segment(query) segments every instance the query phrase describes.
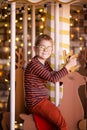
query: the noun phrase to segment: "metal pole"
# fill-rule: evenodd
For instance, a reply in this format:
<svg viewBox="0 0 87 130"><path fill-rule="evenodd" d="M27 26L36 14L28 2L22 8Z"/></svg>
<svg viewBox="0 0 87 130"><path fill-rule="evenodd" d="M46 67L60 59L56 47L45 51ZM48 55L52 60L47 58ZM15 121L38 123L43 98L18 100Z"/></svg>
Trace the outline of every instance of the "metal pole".
<svg viewBox="0 0 87 130"><path fill-rule="evenodd" d="M12 3L11 4L11 94L10 105L11 103L10 108L11 108L10 111L11 109L10 114L10 130L14 130L15 129L14 125L15 127L15 14L16 10L15 12L16 8L16 3L14 2Z"/></svg>
<svg viewBox="0 0 87 130"><path fill-rule="evenodd" d="M59 67L58 69L59 63L59 7L57 3L56 2L55 9L55 33L54 31L55 35L55 68L58 72ZM57 107L59 104L59 83L58 81L55 85L56 89L55 87L55 103Z"/></svg>
<svg viewBox="0 0 87 130"><path fill-rule="evenodd" d="M36 33L35 24L35 5L32 5L32 58L35 54L33 49L34 45Z"/></svg>
<svg viewBox="0 0 87 130"><path fill-rule="evenodd" d="M25 67L27 63L27 26L28 28L27 23L27 6L25 6L24 10L25 8L23 15L23 34L24 48L24 63L25 61L24 66Z"/></svg>

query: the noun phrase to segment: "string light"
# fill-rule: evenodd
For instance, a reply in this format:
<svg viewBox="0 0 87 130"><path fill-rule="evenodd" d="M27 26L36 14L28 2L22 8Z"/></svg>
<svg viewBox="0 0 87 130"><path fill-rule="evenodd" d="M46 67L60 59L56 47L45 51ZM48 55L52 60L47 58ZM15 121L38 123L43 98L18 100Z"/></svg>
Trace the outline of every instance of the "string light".
<svg viewBox="0 0 87 130"><path fill-rule="evenodd" d="M2 42L1 38L0 40L0 44Z"/></svg>
<svg viewBox="0 0 87 130"><path fill-rule="evenodd" d="M31 51L28 51L28 55L32 54L31 53Z"/></svg>
<svg viewBox="0 0 87 130"><path fill-rule="evenodd" d="M23 29L23 27L21 26L18 28Z"/></svg>
<svg viewBox="0 0 87 130"><path fill-rule="evenodd" d="M7 66L10 67L10 63L8 61Z"/></svg>
<svg viewBox="0 0 87 130"><path fill-rule="evenodd" d="M24 19L21 17L18 19L22 21Z"/></svg>
<svg viewBox="0 0 87 130"><path fill-rule="evenodd" d="M29 14L28 18L29 22L31 20L31 16Z"/></svg>
<svg viewBox="0 0 87 130"><path fill-rule="evenodd" d="M25 45L22 43L19 45L22 47Z"/></svg>
<svg viewBox="0 0 87 130"><path fill-rule="evenodd" d="M18 42L19 41L19 37L16 37L16 41Z"/></svg>
<svg viewBox="0 0 87 130"><path fill-rule="evenodd" d="M31 46L31 42L30 43L29 41L28 46Z"/></svg>
<svg viewBox="0 0 87 130"><path fill-rule="evenodd" d="M8 24L3 25L6 27L8 27Z"/></svg>
<svg viewBox="0 0 87 130"><path fill-rule="evenodd" d="M15 23L18 23L18 20L16 20Z"/></svg>
<svg viewBox="0 0 87 130"><path fill-rule="evenodd" d="M11 41L11 39L8 39L9 44Z"/></svg>

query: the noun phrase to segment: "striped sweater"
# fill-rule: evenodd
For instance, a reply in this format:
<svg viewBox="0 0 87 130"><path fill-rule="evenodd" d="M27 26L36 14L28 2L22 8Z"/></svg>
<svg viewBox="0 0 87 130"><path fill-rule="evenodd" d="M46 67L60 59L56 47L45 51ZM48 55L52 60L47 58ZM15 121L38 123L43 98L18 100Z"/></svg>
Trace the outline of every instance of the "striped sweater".
<svg viewBox="0 0 87 130"><path fill-rule="evenodd" d="M24 81L25 95L25 100L26 106L28 110L30 109L42 100L46 98L49 98L48 90L46 86L47 82L49 81L54 83L60 80L60 78L61 78L67 74L68 73L66 69L67 68L64 68L59 71L53 71L49 64L48 63L47 61L44 66L43 64L42 66L42 62L41 64L40 62L37 58L36 56L32 58L31 62L28 63L25 69L24 77Z"/></svg>

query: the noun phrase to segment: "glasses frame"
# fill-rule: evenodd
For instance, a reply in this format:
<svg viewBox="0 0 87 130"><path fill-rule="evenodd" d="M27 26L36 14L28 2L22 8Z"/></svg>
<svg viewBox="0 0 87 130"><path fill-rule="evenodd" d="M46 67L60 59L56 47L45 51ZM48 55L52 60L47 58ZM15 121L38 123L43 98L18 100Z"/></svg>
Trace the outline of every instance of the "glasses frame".
<svg viewBox="0 0 87 130"><path fill-rule="evenodd" d="M53 47L52 49L52 46L45 47L45 46L40 45L35 47L39 48L41 51L47 50L48 51L52 51Z"/></svg>

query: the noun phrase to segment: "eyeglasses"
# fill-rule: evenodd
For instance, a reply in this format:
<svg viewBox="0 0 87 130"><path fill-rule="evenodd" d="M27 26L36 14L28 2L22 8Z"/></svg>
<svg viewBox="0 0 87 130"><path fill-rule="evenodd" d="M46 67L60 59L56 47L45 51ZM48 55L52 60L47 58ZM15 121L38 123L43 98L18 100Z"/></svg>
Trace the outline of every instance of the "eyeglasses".
<svg viewBox="0 0 87 130"><path fill-rule="evenodd" d="M46 51L51 51L52 50L52 46L48 46L48 47L43 46L39 45L41 46L37 46L41 51L48 50Z"/></svg>

